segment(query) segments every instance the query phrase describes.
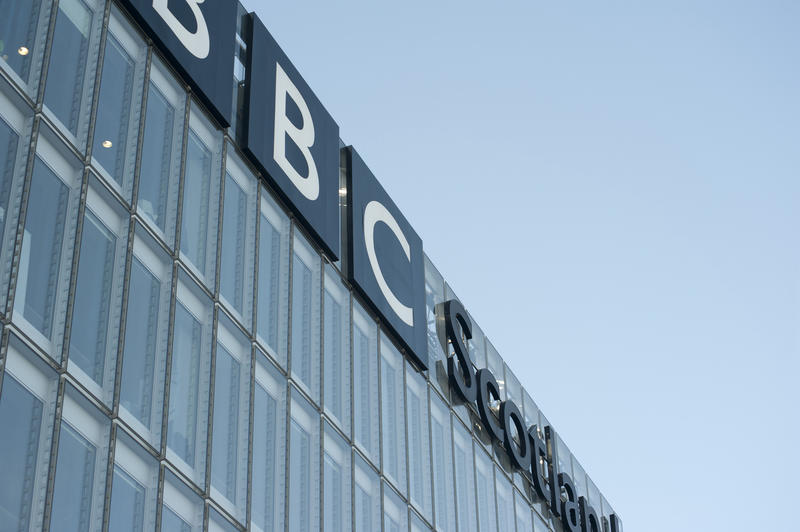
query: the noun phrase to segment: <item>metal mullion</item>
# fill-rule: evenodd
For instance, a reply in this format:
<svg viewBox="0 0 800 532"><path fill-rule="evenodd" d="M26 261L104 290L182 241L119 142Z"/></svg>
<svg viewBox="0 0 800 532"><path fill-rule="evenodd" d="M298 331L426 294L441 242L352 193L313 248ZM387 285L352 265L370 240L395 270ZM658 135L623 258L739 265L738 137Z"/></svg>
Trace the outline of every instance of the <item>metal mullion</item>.
<svg viewBox="0 0 800 532"><path fill-rule="evenodd" d="M248 427L247 458L247 473L246 488L245 515L244 522L246 529L249 529L252 517L252 488L253 474L254 436L255 403L254 405L255 393L255 378L257 359L257 349L255 341L251 339L251 356L249 386L248 400L249 404Z"/></svg>
<svg viewBox="0 0 800 532"><path fill-rule="evenodd" d="M210 498L211 494L211 476L212 446L214 409L215 381L216 361L218 350L217 332L219 313L219 305L215 303L212 315L212 342L210 356L210 370L208 392L208 404L207 421L206 444L206 458L204 476L204 497ZM201 403L202 397L198 397L198 408Z"/></svg>
<svg viewBox="0 0 800 532"><path fill-rule="evenodd" d="M178 265L177 261L173 260L172 265L172 277L170 289L170 306L168 319L167 344L166 360L165 363L166 368L163 397L162 412L161 439L159 453L159 459L163 461L166 457L169 406L174 336L174 327L177 298L178 272Z"/></svg>
<svg viewBox="0 0 800 532"><path fill-rule="evenodd" d="M65 389L65 379L62 373L59 379L58 384L51 444L50 454L48 462L48 473L44 512L42 526L42 530L49 530L52 508L57 462L59 441Z"/></svg>
<svg viewBox="0 0 800 532"><path fill-rule="evenodd" d="M108 463L106 473L106 478L105 485L102 524L102 530L107 530L109 525L111 500L113 487L113 476L115 465L115 453L118 425L112 422L111 425L108 455Z"/></svg>
<svg viewBox="0 0 800 532"><path fill-rule="evenodd" d="M136 151L136 155L134 164L131 188L131 196L130 205L132 214L136 214L138 203L138 193L140 181L141 164L146 123L146 117L149 93L150 73L152 65L153 49L148 39L145 43L146 48L145 63L143 75L142 90L141 112L137 134Z"/></svg>
<svg viewBox="0 0 800 532"><path fill-rule="evenodd" d="M176 82L184 92L184 110L182 140L181 144L180 165L178 180L176 213L175 218L175 228L174 243L170 248L175 259L180 259L180 241L182 230L183 206L183 190L185 178L189 131L189 125L191 105L191 93L187 92L186 85Z"/></svg>
<svg viewBox="0 0 800 532"><path fill-rule="evenodd" d="M116 360L114 386L111 406L112 414L112 418L117 419L119 410L119 400L121 384L125 342L127 327L127 314L130 291L130 275L133 259L133 251L136 223L133 217L129 215L128 235L126 255L123 277L119 330Z"/></svg>
<svg viewBox="0 0 800 532"><path fill-rule="evenodd" d="M72 323L72 317L79 264L84 220L89 177L89 171L88 167L84 167L78 203L78 208L73 245L67 295L67 299L64 320L64 332L61 347L61 364L65 371L68 364L69 349ZM69 241L69 235L65 235L63 246ZM58 301L58 295L55 300ZM67 226L65 223L65 231ZM62 257L62 261L66 260Z"/></svg>

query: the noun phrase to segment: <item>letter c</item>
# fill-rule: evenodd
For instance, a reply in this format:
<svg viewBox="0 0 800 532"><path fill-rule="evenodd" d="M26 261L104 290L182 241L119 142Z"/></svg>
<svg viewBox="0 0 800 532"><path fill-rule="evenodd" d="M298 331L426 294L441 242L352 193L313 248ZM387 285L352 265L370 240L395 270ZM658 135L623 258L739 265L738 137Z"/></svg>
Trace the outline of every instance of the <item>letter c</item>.
<svg viewBox="0 0 800 532"><path fill-rule="evenodd" d="M161 17L172 31L190 53L199 59L203 59L207 58L210 52L210 38L208 28L204 17L199 5L206 0L185 0L195 18L197 28L194 33L190 32L175 16L170 10L168 6L168 0L153 0L152 4L154 9Z"/></svg>
<svg viewBox="0 0 800 532"><path fill-rule="evenodd" d="M413 309L401 303L389 287L385 279L379 264L375 250L374 229L378 222L384 222L393 233L399 242L409 262L411 261L410 245L396 220L384 205L374 200L368 203L364 211L363 220L363 229L368 259L379 287L390 306L400 319L410 327L414 326Z"/></svg>

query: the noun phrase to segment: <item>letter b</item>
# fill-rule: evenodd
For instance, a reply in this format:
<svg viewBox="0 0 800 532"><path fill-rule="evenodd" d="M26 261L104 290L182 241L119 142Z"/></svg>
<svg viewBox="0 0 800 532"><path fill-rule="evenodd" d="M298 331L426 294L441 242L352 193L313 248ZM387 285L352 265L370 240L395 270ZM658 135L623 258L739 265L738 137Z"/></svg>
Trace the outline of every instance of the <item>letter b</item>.
<svg viewBox="0 0 800 532"><path fill-rule="evenodd" d="M300 92L280 65L276 63L275 123L274 128L274 147L273 158L303 196L312 201L318 199L320 186L317 169L310 150L315 141L315 131L310 111ZM308 176L302 176L286 157L286 135L298 147L306 161L308 169ZM286 114L286 100L287 96L291 98L300 110L303 127L299 128L291 122Z"/></svg>

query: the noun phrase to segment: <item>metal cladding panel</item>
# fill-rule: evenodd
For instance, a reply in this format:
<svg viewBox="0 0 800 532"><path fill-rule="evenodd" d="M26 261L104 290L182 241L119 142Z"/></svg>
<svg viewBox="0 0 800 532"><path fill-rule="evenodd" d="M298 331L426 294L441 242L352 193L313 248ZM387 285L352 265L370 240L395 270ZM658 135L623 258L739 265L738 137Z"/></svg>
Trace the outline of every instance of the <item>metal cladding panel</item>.
<svg viewBox="0 0 800 532"><path fill-rule="evenodd" d="M233 104L233 74L238 6L236 0L217 0L209 1L189 0L176 1L160 0L121 0L131 13L146 30L160 48L184 76L197 94L219 122L225 127L230 126Z"/></svg>
<svg viewBox="0 0 800 532"><path fill-rule="evenodd" d="M304 223L332 259L338 259L340 249L339 168L339 127L260 20L252 13L252 34L246 80L247 124L243 148L261 168L292 210Z"/></svg>
<svg viewBox="0 0 800 532"><path fill-rule="evenodd" d="M358 154L353 147L348 147L346 152L349 160L347 185L348 197L348 230L349 240L345 268L348 278L370 303L400 343L421 369L428 369L428 363L423 244L420 238Z"/></svg>

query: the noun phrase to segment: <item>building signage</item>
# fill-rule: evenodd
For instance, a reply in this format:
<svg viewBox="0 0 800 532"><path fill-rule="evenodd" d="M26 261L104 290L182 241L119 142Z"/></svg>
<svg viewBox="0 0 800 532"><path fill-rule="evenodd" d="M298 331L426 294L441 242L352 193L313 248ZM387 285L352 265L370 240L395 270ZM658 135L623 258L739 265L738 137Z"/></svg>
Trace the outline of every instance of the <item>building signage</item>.
<svg viewBox="0 0 800 532"><path fill-rule="evenodd" d="M348 161L347 186L347 254L344 264L348 278L374 307L419 367L424 370L428 368L426 319L425 315L424 262L422 241L361 158L351 146L344 150Z"/></svg>
<svg viewBox="0 0 800 532"><path fill-rule="evenodd" d="M449 300L439 307L443 312L444 323L447 342L452 346L454 354L448 358L448 372L450 385L461 401L474 404L489 435L503 446L512 464L529 478L536 495L547 504L554 516L560 519L566 532L606 532L597 512L584 497L579 496L569 473L558 471L556 435L552 427L524 426L524 419L518 407L510 400L500 402L500 390L495 377L487 367L474 372L466 342L471 338L471 322L465 309L458 300ZM611 514L608 524L610 532L622 532L622 522L616 514ZM499 402L499 410L493 406Z"/></svg>
<svg viewBox="0 0 800 532"><path fill-rule="evenodd" d="M225 127L231 124L233 89L233 63L235 48L237 0L121 0L183 74L218 121Z"/></svg>
<svg viewBox="0 0 800 532"><path fill-rule="evenodd" d="M252 31L246 75L244 150L332 259L339 259L341 234L347 242L343 268L350 282L366 299L420 370L428 369L423 245L422 241L352 146L345 149L347 210L345 233L341 233L339 201L339 127L257 16L249 14ZM568 472L558 471L556 435L551 427L526 426L520 410L511 400L501 401L500 386L488 367L474 372L467 345L472 336L470 318L461 303L452 299L437 307L437 314L443 313L446 353L451 345L454 353L447 361L450 386L459 400L474 405L489 436L503 446L512 464L528 477L537 496L542 499L567 532L622 532L622 521L613 513L605 523L586 499L578 494ZM122 0L184 75L223 126L229 126L232 112L233 77L237 7L236 0Z"/></svg>
<svg viewBox="0 0 800 532"><path fill-rule="evenodd" d="M244 143L245 149L266 174L277 190L317 238L328 254L335 260L339 257L340 242L339 209L339 130L338 126L260 20L252 13L252 34L246 80L247 123Z"/></svg>

